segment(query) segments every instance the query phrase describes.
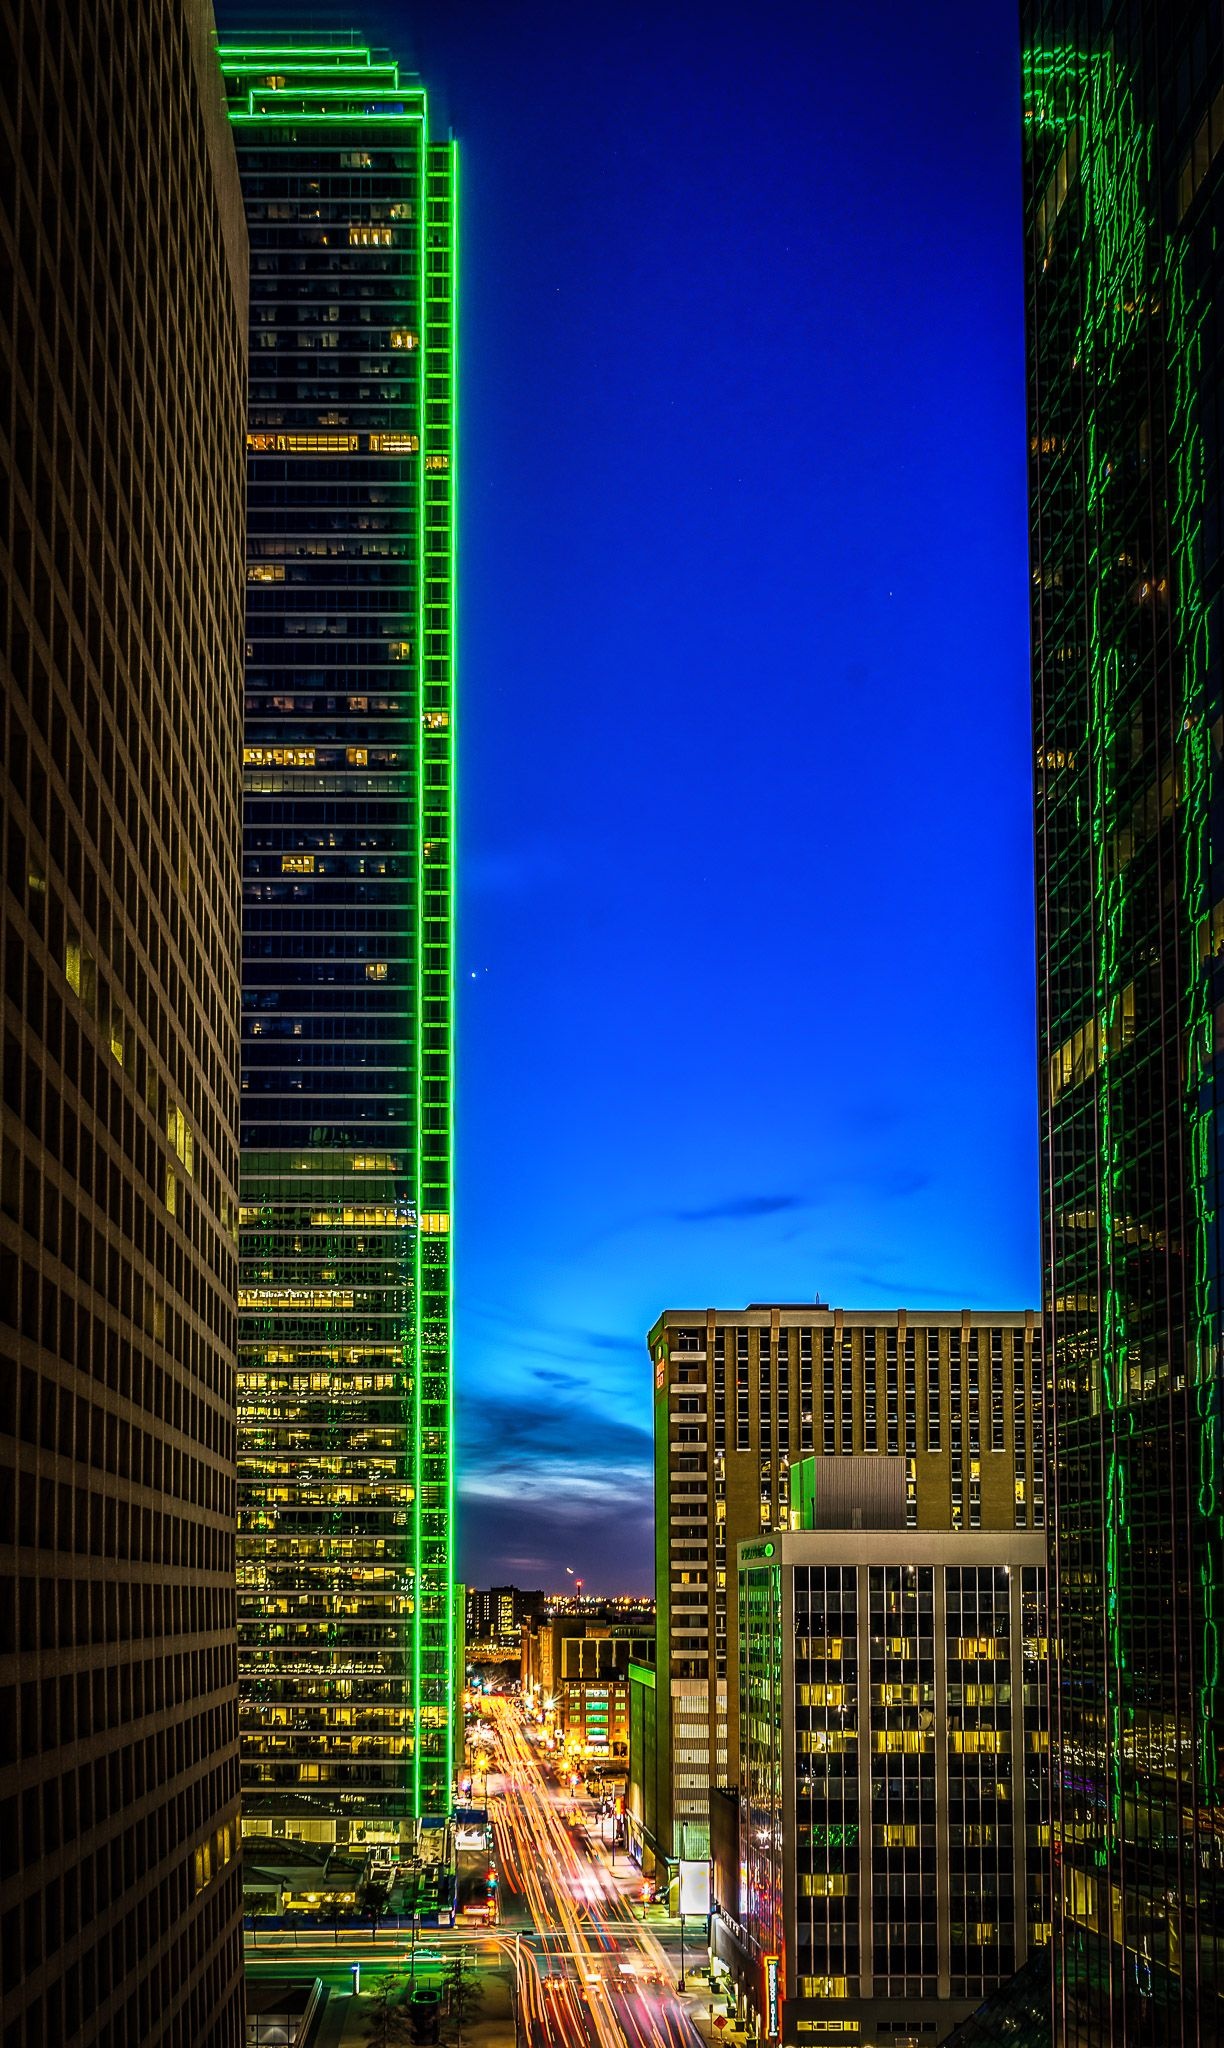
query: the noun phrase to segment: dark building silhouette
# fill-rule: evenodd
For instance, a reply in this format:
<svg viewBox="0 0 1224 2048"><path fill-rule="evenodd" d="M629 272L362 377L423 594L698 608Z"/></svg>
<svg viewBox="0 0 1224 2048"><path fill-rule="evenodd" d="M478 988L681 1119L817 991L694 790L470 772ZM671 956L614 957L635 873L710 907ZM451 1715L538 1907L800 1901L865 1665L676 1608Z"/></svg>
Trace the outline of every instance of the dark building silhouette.
<svg viewBox="0 0 1224 2048"><path fill-rule="evenodd" d="M1221 348L1224 343L1224 51L1217 5L1026 0L1022 10L1044 1276L1051 1391L1051 1577L1055 2038L1065 2042L1204 2042L1219 2039L1224 1920L1224 1390L1221 1367L1221 1051L1224 1046L1224 616L1221 612ZM1032 2039L1032 1985L1025 1986L1019 2036ZM992 2037L986 2016L965 2039Z"/></svg>
<svg viewBox="0 0 1224 2048"><path fill-rule="evenodd" d="M99 0L86 7L8 0L0 9L0 584L3 589L3 1130L0 1213L0 2028L5 2048L77 2044L236 2048L242 2039L234 1549L240 773L246 237L206 0Z"/></svg>
<svg viewBox="0 0 1224 2048"><path fill-rule="evenodd" d="M418 1817L449 1811L454 1745L453 1485L450 1364L452 1059L452 574L455 148L435 137L422 84L346 34L224 44L221 50L251 243L246 715L245 720L239 1483L239 1612L245 1829L318 1846L407 1849Z"/></svg>
<svg viewBox="0 0 1224 2048"><path fill-rule="evenodd" d="M466 1634L469 1642L505 1641L513 1643L514 1656L518 1655L521 1624L525 1621L537 1621L543 1616L548 1601L542 1590L524 1590L511 1586L495 1586L490 1588L467 1587L465 1596Z"/></svg>

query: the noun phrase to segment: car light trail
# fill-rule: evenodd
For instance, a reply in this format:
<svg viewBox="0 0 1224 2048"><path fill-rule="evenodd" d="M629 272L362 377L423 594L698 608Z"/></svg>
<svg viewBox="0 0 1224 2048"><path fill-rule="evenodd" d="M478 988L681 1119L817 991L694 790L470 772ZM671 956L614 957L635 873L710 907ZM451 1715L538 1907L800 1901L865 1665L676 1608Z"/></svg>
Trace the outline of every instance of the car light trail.
<svg viewBox="0 0 1224 2048"><path fill-rule="evenodd" d="M520 2021L531 2048L698 2048L700 2037L674 1993L669 1959L654 1935L633 1916L633 1909L585 1841L577 1841L548 1794L539 1760L524 1734L511 1700L495 1697L488 1702L497 1744L500 1785L489 1792L503 1891L523 1897L537 1932L515 1943ZM653 1982L624 1967L627 1960Z"/></svg>

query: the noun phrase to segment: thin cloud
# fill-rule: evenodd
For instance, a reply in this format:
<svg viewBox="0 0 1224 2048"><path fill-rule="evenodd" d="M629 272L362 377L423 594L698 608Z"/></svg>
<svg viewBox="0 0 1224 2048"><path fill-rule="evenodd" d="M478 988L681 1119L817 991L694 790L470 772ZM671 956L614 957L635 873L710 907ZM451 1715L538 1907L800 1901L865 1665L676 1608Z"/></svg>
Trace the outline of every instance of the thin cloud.
<svg viewBox="0 0 1224 2048"><path fill-rule="evenodd" d="M683 1209L673 1212L674 1220L685 1222L732 1221L750 1220L805 1208L811 1205L797 1194L749 1195L729 1198L697 1209Z"/></svg>
<svg viewBox="0 0 1224 2048"><path fill-rule="evenodd" d="M631 1468L647 1465L653 1453L653 1436L649 1419L638 1424L593 1410L588 1401L547 1400L538 1408L485 1396L481 1401L463 1404L460 1410L461 1465L470 1460L504 1471L532 1465L541 1460L580 1462L596 1441L601 1460Z"/></svg>
<svg viewBox="0 0 1224 2048"><path fill-rule="evenodd" d="M939 1302L970 1308L990 1305L971 1290L950 1290L911 1280L894 1279L872 1270L844 1268L843 1275L846 1280L868 1289L897 1297L902 1305L919 1311L924 1304Z"/></svg>
<svg viewBox="0 0 1224 2048"><path fill-rule="evenodd" d="M636 1337L573 1325L558 1325L541 1318L526 1318L522 1312L496 1306L468 1305L463 1310L466 1318L493 1326L501 1333L498 1340L504 1347L552 1357L570 1357L583 1350L623 1352L637 1356L641 1347Z"/></svg>

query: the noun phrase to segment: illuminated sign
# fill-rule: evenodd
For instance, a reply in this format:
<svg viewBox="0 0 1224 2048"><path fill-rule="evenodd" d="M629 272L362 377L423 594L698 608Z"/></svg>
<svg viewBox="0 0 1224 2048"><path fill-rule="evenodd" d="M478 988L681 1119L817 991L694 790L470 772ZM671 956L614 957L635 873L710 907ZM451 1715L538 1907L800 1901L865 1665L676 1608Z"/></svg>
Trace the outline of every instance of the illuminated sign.
<svg viewBox="0 0 1224 2048"><path fill-rule="evenodd" d="M708 1917L710 1913L710 1867L707 1862L694 1860L681 1860L679 1868L679 1898L678 1911L682 1917L692 1914Z"/></svg>
<svg viewBox="0 0 1224 2048"><path fill-rule="evenodd" d="M775 1955L766 1955L764 1959L766 2002L766 2034L773 2039L777 2039L780 2031L780 1959Z"/></svg>

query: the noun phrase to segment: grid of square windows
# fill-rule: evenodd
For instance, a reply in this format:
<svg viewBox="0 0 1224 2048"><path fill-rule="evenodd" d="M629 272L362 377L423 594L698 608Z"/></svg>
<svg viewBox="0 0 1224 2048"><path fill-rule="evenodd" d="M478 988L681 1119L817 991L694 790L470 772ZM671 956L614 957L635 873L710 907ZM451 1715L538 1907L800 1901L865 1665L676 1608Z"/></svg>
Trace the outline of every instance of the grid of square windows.
<svg viewBox="0 0 1224 2048"><path fill-rule="evenodd" d="M0 563L7 595L1 738L4 1133L0 1150L0 1540L8 1563L0 1584L0 1832L12 1870L0 1899L0 2015L6 2048L56 2041L228 2048L242 2030L234 1565L237 1092L245 242L229 138L181 14L141 0L52 9L20 1L0 12L0 118L10 172L0 192L0 331L9 457L0 491ZM209 421L208 433L183 433L184 405Z"/></svg>

